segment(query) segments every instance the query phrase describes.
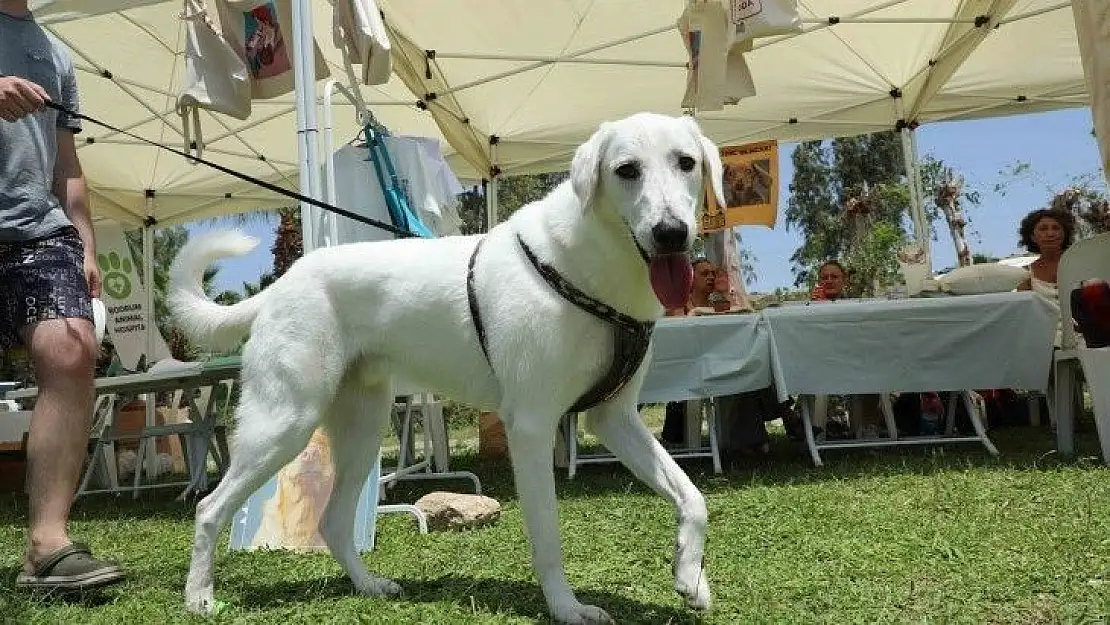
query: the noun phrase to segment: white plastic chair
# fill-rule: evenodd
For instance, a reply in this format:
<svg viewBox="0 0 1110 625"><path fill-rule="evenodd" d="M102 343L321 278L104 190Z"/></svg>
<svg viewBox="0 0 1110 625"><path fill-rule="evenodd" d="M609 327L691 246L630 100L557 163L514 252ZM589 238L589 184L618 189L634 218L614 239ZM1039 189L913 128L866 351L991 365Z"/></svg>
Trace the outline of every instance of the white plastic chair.
<svg viewBox="0 0 1110 625"><path fill-rule="evenodd" d="M1061 257L1057 272L1057 280L1060 302L1061 330L1061 347L1054 352L1054 399L1052 409L1057 425L1057 450L1059 454L1067 456L1074 454L1074 412L1078 375L1082 367L1087 375L1089 389L1095 401L1096 407L1107 403L1104 398L1100 403L1100 395L1110 392L1104 379L1091 384L1095 372L1088 369L1083 360L1091 361L1097 358L1110 358L1106 350L1089 350L1080 344L1079 338L1074 329L1069 295L1084 279L1110 279L1110 232L1076 242ZM1099 435L1104 451L1104 460L1110 463L1107 446L1110 446L1110 415L1099 415L1096 409L1096 421L1100 422ZM1088 352L1084 359L1080 355L1082 351Z"/></svg>

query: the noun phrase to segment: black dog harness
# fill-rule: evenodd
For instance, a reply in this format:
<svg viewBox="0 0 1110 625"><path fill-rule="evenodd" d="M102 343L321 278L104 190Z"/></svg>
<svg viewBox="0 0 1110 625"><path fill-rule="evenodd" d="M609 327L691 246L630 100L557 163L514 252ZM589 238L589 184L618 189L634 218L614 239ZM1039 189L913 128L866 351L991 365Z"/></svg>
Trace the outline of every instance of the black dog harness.
<svg viewBox="0 0 1110 625"><path fill-rule="evenodd" d="M610 367L600 380L574 403L568 412L582 412L614 397L629 381L642 363L649 346L655 323L640 321L622 313L584 293L569 282L551 265L541 262L518 233L517 240L531 264L550 286L560 295L583 310L606 322L614 329L614 353ZM474 286L474 266L484 238L478 242L469 261L467 280L467 291L470 311L482 350L491 366L485 334Z"/></svg>

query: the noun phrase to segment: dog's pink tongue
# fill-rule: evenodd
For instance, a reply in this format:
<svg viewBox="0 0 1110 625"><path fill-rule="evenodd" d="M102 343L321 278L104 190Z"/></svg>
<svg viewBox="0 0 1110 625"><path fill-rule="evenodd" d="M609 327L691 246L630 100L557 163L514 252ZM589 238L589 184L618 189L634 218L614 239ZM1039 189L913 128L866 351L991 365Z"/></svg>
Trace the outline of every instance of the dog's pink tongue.
<svg viewBox="0 0 1110 625"><path fill-rule="evenodd" d="M649 270L651 284L657 297L664 307L669 309L683 306L687 300L693 281L693 268L684 254L657 255L651 262Z"/></svg>

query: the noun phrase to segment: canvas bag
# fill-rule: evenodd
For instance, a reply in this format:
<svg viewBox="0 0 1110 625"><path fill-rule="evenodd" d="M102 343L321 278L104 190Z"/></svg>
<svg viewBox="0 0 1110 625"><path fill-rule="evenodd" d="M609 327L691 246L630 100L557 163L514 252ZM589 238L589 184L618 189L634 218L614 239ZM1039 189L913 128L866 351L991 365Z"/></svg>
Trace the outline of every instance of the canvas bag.
<svg viewBox="0 0 1110 625"><path fill-rule="evenodd" d="M734 35L737 42L750 40L755 38L801 32L802 24L796 5L796 0L728 0L730 20L734 27Z"/></svg>
<svg viewBox="0 0 1110 625"><path fill-rule="evenodd" d="M185 0L181 18L186 28L185 69L183 82L176 104L176 112L182 117L185 151L200 156L203 149L199 112L201 108L245 120L251 113L250 82L246 65L219 33L203 0Z"/></svg>
<svg viewBox="0 0 1110 625"><path fill-rule="evenodd" d="M694 108L701 111L721 111L724 105L738 103L741 98L756 94L755 86L743 54L751 50L751 41L736 43L732 34L728 11L727 0L690 0L676 24L688 54L686 90L680 105L685 108Z"/></svg>
<svg viewBox="0 0 1110 625"><path fill-rule="evenodd" d="M295 66L294 57L296 45L293 37L291 0L211 0L217 7L223 35L245 64L250 78L252 99L269 99L293 92L295 83ZM317 80L328 78L331 74L315 41L313 48Z"/></svg>
<svg viewBox="0 0 1110 625"><path fill-rule="evenodd" d="M333 13L333 40L335 45L353 65L362 65L362 84L371 85L385 84L391 77L391 45L378 6L374 0L337 0Z"/></svg>

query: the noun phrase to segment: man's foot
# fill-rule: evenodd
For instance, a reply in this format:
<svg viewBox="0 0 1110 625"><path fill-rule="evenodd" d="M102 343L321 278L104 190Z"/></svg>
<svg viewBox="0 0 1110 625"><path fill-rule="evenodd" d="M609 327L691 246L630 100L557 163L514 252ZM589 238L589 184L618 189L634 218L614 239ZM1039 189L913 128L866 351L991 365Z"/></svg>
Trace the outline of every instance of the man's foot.
<svg viewBox="0 0 1110 625"><path fill-rule="evenodd" d="M82 591L98 588L125 580L126 572L115 563L101 561L94 559L88 546L81 543L72 543L46 556L32 573L21 572L16 579L16 588L68 591Z"/></svg>

